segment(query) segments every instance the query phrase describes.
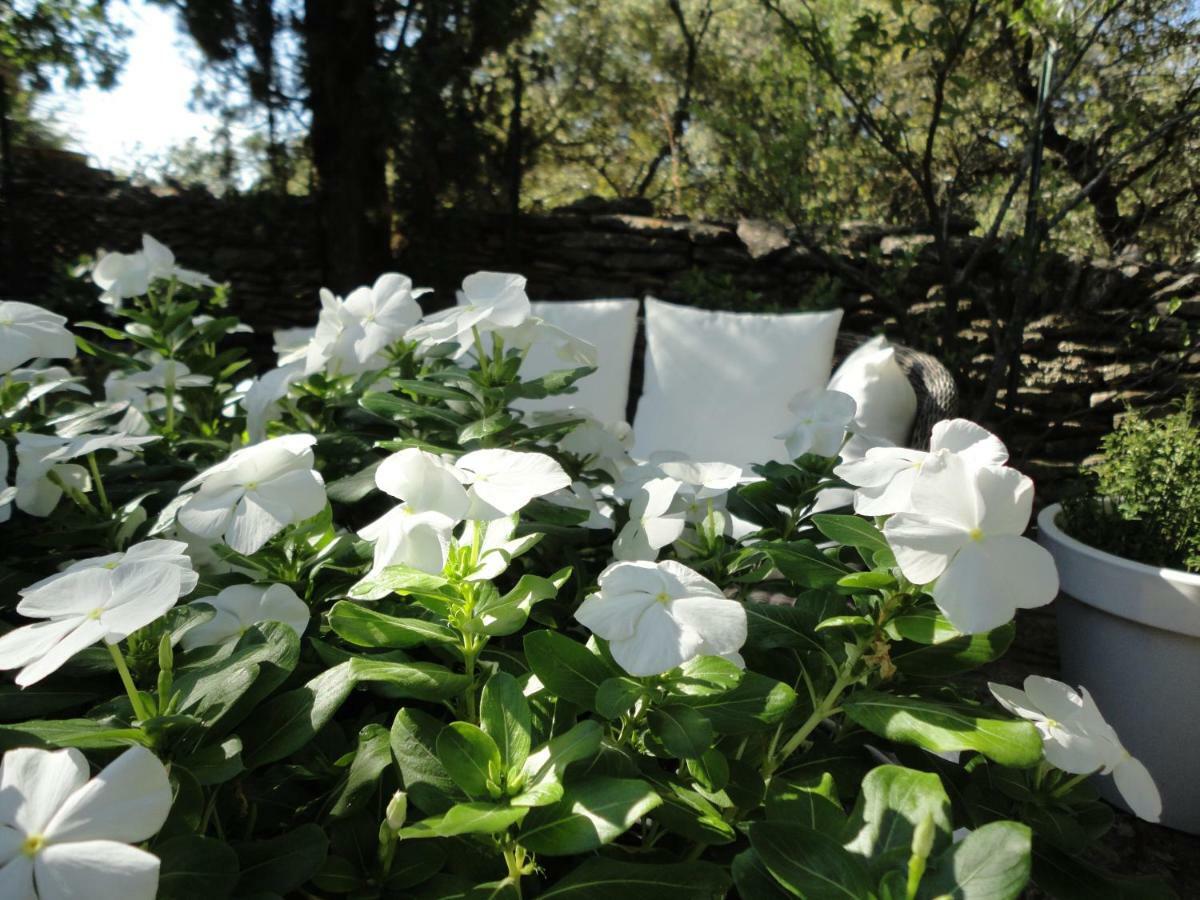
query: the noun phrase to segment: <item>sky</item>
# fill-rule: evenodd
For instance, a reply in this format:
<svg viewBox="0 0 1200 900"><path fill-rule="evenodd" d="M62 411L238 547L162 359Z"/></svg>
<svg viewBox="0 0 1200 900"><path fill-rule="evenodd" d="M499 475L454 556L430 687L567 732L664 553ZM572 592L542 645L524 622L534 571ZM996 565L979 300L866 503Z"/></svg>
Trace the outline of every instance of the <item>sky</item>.
<svg viewBox="0 0 1200 900"><path fill-rule="evenodd" d="M159 155L172 146L185 143L191 137L206 138L218 124L214 115L189 109L196 75L190 61L199 53L187 37L178 32L174 13L138 0L130 0L129 5L113 5L118 17L133 32L127 43L128 61L120 74L117 86L108 92L93 88L57 92L44 101L43 108L51 112L71 139L71 148L86 153L101 167L129 172L137 160Z"/></svg>

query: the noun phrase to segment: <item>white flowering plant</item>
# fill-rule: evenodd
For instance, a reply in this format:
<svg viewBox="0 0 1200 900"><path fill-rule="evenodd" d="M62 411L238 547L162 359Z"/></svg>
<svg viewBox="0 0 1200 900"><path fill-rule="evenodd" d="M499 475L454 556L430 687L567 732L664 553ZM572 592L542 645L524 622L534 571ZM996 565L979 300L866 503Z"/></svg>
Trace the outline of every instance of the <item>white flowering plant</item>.
<svg viewBox="0 0 1200 900"><path fill-rule="evenodd" d="M1052 562L1025 536L1033 493L997 438L961 419L938 425L929 452L883 446L852 429L854 401L818 392L797 398L784 458L745 469L671 453L633 460L627 424L599 422L570 406L572 385L595 369L595 348L531 316L523 277L486 271L466 278L462 305L426 314L410 279L391 273L343 298L322 291L317 326L275 334L276 365L251 378L248 329L224 311L224 291L148 237L141 252L103 257L92 272L113 323L75 323L26 303L0 303L3 576L10 589L0 636L0 747L0 897L704 898L709 897L1016 898L1031 881L1052 897L1093 897L1134 888L1090 865L1083 855L1114 819L1087 779L1110 774L1136 815L1157 819L1159 794L1084 690L1033 678L1020 690L970 678L1012 643L1014 611L1051 602L1058 587ZM521 371L530 345L551 341L565 365L534 378ZM559 395L562 412L521 412L519 400Z"/></svg>

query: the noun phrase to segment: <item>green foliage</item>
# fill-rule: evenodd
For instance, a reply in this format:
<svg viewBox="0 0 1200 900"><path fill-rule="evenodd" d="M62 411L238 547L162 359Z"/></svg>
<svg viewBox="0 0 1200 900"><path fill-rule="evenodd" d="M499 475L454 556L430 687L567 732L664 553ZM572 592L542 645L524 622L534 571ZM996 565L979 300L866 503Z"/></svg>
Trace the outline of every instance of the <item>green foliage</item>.
<svg viewBox="0 0 1200 900"><path fill-rule="evenodd" d="M1072 536L1098 549L1149 565L1200 571L1200 427L1196 422L1194 401L1191 397L1176 410L1157 418L1131 410L1125 414L1116 429L1103 439L1103 458L1089 469L1089 490L1064 502L1061 526Z"/></svg>

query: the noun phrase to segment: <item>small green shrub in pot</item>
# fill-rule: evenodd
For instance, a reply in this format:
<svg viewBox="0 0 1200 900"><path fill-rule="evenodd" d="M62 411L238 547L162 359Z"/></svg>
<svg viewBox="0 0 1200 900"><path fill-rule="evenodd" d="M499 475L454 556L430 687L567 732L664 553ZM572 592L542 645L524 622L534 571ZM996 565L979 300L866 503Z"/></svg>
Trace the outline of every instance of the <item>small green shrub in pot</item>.
<svg viewBox="0 0 1200 900"><path fill-rule="evenodd" d="M0 727L0 896L28 897L556 898L560 900L812 897L1013 900L1032 882L1055 898L1139 895L1080 858L1114 821L1087 779L1103 770L1143 818L1158 818L1158 791L1086 694L1044 677L990 689L999 706L956 678L999 657L1013 641L1015 610L1051 603L1059 583L1050 555L1025 537L1034 491L995 436L962 419L937 424L930 452L877 446L854 458L846 449L855 403L832 390L800 398L785 443L792 458L739 467L673 456L633 461L626 428L569 411L525 415L513 401L568 393L594 366L594 347L532 316L521 276L480 272L464 280L465 304L425 316L409 279L390 273L340 299L323 290L316 329L277 335L278 366L254 378L229 336L245 327L210 304L212 284L150 238L139 253L105 255L91 273L111 308L107 322L68 322L29 303L0 303L1 574L9 587L0 609ZM520 371L532 341L552 341L566 367L532 378ZM853 486L855 514L814 511L819 494ZM90 382L70 368L80 352L104 371Z"/></svg>
<svg viewBox="0 0 1200 900"><path fill-rule="evenodd" d="M1103 551L1148 565L1200 572L1200 425L1196 423L1194 398L1190 397L1174 411L1155 418L1138 411L1130 411L1103 441L1103 458L1089 468L1087 489L1064 502L1060 524L1069 535Z"/></svg>

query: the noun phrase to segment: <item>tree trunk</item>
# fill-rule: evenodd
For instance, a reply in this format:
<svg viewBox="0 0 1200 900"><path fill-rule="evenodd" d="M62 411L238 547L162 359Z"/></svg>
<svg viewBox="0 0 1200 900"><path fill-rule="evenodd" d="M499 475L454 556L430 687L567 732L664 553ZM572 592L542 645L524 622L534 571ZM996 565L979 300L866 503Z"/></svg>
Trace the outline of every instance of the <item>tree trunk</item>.
<svg viewBox="0 0 1200 900"><path fill-rule="evenodd" d="M340 293L373 279L388 266L391 220L386 179L387 139L375 0L305 0L305 17L301 26L306 59L305 75L310 95L312 157L317 179L317 202L323 254L325 285Z"/></svg>

